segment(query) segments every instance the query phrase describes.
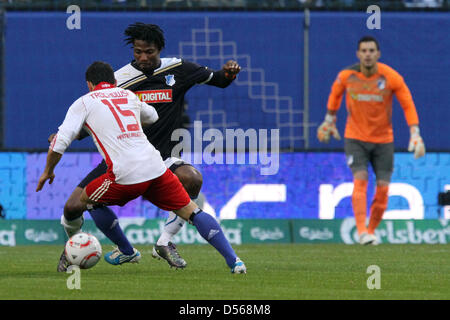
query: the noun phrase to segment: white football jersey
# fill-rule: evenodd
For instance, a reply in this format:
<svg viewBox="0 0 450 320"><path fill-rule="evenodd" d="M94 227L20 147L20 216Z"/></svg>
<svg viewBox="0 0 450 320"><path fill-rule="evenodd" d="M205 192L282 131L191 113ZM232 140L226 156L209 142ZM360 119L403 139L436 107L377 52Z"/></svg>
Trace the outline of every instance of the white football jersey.
<svg viewBox="0 0 450 320"><path fill-rule="evenodd" d="M117 183L126 185L139 183L159 177L166 171L166 167L159 152L148 140L142 129L141 123L146 124L155 123L158 119L158 114L152 106L140 101L133 92L105 84L105 89L94 90L78 99L71 105L59 130L50 147L55 152L62 154L77 136L83 127L92 137L99 151L105 160L108 167L108 173L111 179ZM103 83L95 88L101 87Z"/></svg>

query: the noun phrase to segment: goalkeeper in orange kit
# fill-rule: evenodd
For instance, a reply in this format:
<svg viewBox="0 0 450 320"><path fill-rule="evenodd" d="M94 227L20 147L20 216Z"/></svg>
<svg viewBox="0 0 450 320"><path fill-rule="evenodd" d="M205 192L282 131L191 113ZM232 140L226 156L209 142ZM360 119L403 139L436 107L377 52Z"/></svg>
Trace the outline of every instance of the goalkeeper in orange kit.
<svg viewBox="0 0 450 320"><path fill-rule="evenodd" d="M339 140L341 139L335 125L336 121L336 114L340 107L344 92L346 93L347 119L344 137L344 146L347 162L353 174L354 186L352 197L352 203L360 244L378 244L377 239L374 232L382 219L388 203L388 189L393 169L394 149L394 140L391 120L392 114L392 101L394 93L402 108L407 122L410 128L410 139L408 150L414 152L414 158L425 156L425 148L423 140L420 135L418 115L410 92L402 77L393 69L385 64L378 62L380 55L379 44L375 38L368 36L359 39L356 55L360 62L341 71L338 75L332 86L327 105L327 111L324 122L318 127L317 134L319 141L327 143L331 136ZM370 217L368 226L366 226L367 204L368 166L370 162L376 176L376 191L370 209Z"/></svg>

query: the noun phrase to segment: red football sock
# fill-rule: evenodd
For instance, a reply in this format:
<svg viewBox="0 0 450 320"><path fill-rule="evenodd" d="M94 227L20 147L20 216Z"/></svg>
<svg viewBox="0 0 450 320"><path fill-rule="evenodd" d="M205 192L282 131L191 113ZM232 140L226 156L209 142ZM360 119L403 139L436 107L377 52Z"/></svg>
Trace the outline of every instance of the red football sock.
<svg viewBox="0 0 450 320"><path fill-rule="evenodd" d="M377 186L375 195L371 206L370 213L370 217L368 229L368 234L374 234L375 229L377 228L382 219L383 215L387 208L388 202L388 186Z"/></svg>
<svg viewBox="0 0 450 320"><path fill-rule="evenodd" d="M363 233L363 232L367 232L366 224L367 208L367 190L368 180L362 180L354 179L354 186L352 196L352 203L355 219L357 230L359 235Z"/></svg>

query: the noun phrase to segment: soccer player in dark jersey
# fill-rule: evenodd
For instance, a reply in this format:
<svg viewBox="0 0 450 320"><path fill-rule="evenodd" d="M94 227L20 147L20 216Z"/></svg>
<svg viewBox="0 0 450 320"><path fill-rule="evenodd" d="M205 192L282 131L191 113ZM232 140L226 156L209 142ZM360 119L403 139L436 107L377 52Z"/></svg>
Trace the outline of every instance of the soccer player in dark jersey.
<svg viewBox="0 0 450 320"><path fill-rule="evenodd" d="M132 45L134 58L131 62L114 73L118 86L132 91L143 101L153 106L158 111L159 121L143 129L151 144L159 150L167 167L177 176L191 198L196 199L199 195L202 184L202 175L198 170L188 163L172 155L172 149L179 141L171 141L172 132L183 126L183 107L184 97L187 91L196 84L207 84L222 88L229 86L240 71L240 67L237 62L230 60L218 71L178 58L161 58L160 54L165 46L164 32L155 24L134 23L125 30L126 43ZM61 223L69 237L81 231L84 220L83 216L86 206L80 200L80 196L84 187L93 180L105 173L107 168L106 164L103 160L96 168L91 171L75 189L65 204ZM184 226L185 220L170 212L162 234L153 248L152 256L156 258L164 258L172 267L184 268L187 264L177 251L170 239ZM63 251L58 264L58 271L63 272L67 269L67 260ZM108 215L113 212L105 206L94 210L109 210Z"/></svg>

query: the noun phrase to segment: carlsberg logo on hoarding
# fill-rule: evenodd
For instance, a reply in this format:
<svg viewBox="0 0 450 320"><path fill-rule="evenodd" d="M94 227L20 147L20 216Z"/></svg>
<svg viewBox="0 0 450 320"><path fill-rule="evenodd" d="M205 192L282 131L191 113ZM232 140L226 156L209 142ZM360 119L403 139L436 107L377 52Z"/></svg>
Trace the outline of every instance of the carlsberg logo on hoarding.
<svg viewBox="0 0 450 320"><path fill-rule="evenodd" d="M48 231L41 231L33 229L26 229L25 232L25 237L26 239L37 243L40 242L52 242L58 240L58 232L53 230L54 229L48 229Z"/></svg>
<svg viewBox="0 0 450 320"><path fill-rule="evenodd" d="M282 239L286 236L285 235L282 230L280 230L277 226L274 230L265 229L258 227L254 227L256 228L251 228L250 233L252 238L257 239L261 241L270 240L277 240Z"/></svg>
<svg viewBox="0 0 450 320"><path fill-rule="evenodd" d="M308 227L302 227L299 229L299 233L300 237L310 240L327 240L332 239L334 235L332 231L327 228L321 229L315 229Z"/></svg>
<svg viewBox="0 0 450 320"><path fill-rule="evenodd" d="M121 225L125 234L132 244L155 244L164 228L165 221L159 220L150 221L143 218L138 218L134 219L130 218L131 219L121 219ZM193 226L187 224L174 236L173 241L174 243L187 244L191 244L196 243L203 244L207 243ZM242 225L238 224L235 228L222 226L222 229L225 235L231 244L242 244Z"/></svg>
<svg viewBox="0 0 450 320"><path fill-rule="evenodd" d="M383 220L382 222L375 232L375 234L381 243L400 244L445 244L450 243L450 225L448 220L438 220L429 221L423 220L409 220L405 221L399 220ZM343 219L340 229L341 238L345 244L350 244L358 243L358 237L354 219L352 218Z"/></svg>
<svg viewBox="0 0 450 320"><path fill-rule="evenodd" d="M156 226L145 225L145 220L141 221L137 221L134 223L129 225L125 228L125 233L130 242L134 244L154 244L158 239L164 228L165 221L158 221ZM185 243L189 244L196 243L206 243L206 241L196 232L188 228L182 228L180 232L174 236L173 241L176 243Z"/></svg>

